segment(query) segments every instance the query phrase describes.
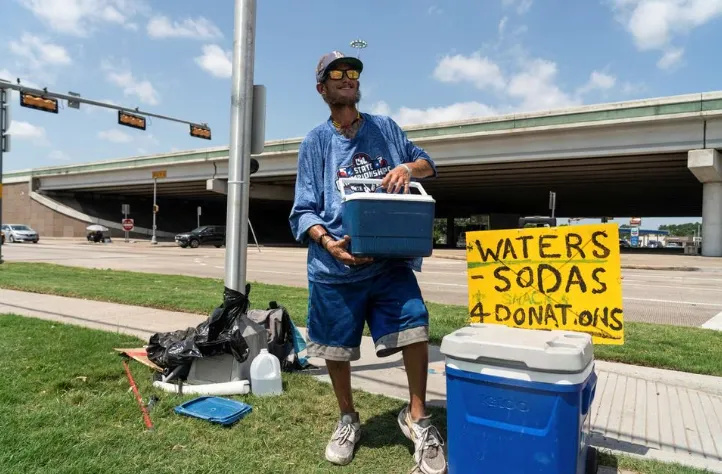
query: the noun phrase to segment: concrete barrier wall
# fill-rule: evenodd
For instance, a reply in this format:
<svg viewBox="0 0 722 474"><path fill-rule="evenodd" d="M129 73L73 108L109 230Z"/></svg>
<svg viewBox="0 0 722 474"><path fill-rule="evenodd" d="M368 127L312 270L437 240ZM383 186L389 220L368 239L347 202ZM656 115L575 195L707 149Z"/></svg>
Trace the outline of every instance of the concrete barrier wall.
<svg viewBox="0 0 722 474"><path fill-rule="evenodd" d="M17 183L3 185L3 198L2 202L3 210L2 220L4 224L25 224L39 232L40 238L47 237L85 237L88 223L56 212L31 198L28 183Z"/></svg>

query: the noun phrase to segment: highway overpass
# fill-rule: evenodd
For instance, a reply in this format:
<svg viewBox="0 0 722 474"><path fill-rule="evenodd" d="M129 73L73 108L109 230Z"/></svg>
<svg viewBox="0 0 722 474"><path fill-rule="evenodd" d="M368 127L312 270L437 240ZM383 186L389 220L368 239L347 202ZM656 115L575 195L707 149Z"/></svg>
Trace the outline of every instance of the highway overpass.
<svg viewBox="0 0 722 474"><path fill-rule="evenodd" d="M536 113L518 114L405 128L409 137L431 154L439 168L439 178L424 185L437 200L437 217L464 217L474 214L509 216L547 214L548 191L557 192L557 215L594 217L635 215L651 217L703 216L703 255L722 256L722 164L717 149L722 149L722 91L589 106ZM227 146L9 173L2 178L7 190L6 214L33 223L33 212L23 210L29 203L84 223L92 214L79 208L91 198L100 203L135 200L147 217L153 188L152 172L164 170L167 176L157 182L162 215L185 206L182 212L191 216L190 207L203 202L204 209L215 210L215 219L224 219L225 196L221 193L227 174ZM278 220L279 232L288 232L286 219L293 195L298 148L301 138L268 142L263 154L257 156L261 169L251 178L252 221ZM46 225L51 233L75 234L77 225ZM67 208L77 209L80 213L69 217ZM119 223L119 205L114 217Z"/></svg>

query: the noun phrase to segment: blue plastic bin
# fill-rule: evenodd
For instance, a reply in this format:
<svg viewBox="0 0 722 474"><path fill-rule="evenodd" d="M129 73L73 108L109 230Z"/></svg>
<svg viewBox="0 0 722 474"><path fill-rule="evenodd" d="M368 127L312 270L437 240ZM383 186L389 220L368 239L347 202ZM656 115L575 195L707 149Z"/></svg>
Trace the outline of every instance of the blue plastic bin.
<svg viewBox="0 0 722 474"><path fill-rule="evenodd" d="M597 378L594 371L593 348L590 335L563 331L544 331L512 328L501 325L476 324L459 330L443 338L441 350L446 356L448 473L559 474L593 474L596 470L596 450L588 446L590 426L590 409L594 398Z"/></svg>
<svg viewBox="0 0 722 474"><path fill-rule="evenodd" d="M427 194L419 183L412 182L410 186L420 190L421 194L396 194L381 192L356 192L346 195L344 188L346 184L365 184L380 185L381 180L373 179L341 178L343 217L343 232L351 238L349 249L350 253L356 256L383 258L410 258L431 256L433 249L433 229L435 213L435 200Z"/></svg>
<svg viewBox="0 0 722 474"><path fill-rule="evenodd" d="M201 396L186 402L176 407L174 411L179 414L197 418L227 426L231 425L244 417L252 411L252 407L246 403L221 397L211 396Z"/></svg>

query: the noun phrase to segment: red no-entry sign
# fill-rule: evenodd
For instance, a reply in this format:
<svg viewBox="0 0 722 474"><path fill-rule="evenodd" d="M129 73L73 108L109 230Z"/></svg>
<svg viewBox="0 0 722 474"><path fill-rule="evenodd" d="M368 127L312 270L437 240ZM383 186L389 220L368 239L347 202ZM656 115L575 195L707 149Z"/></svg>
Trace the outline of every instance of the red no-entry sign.
<svg viewBox="0 0 722 474"><path fill-rule="evenodd" d="M122 222L123 229L126 231L132 231L134 228L134 219L127 218L129 219L123 219Z"/></svg>

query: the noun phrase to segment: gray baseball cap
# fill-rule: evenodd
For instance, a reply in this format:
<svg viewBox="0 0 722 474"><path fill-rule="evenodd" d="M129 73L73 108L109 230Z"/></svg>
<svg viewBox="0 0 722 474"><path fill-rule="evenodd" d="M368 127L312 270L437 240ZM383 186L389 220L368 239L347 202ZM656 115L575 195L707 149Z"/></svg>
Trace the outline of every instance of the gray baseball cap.
<svg viewBox="0 0 722 474"><path fill-rule="evenodd" d="M342 63L349 64L360 72L363 70L363 64L359 59L345 56L344 54L338 51L333 51L333 52L323 55L319 61L315 71L317 82L322 82L323 79L327 71L331 66Z"/></svg>

